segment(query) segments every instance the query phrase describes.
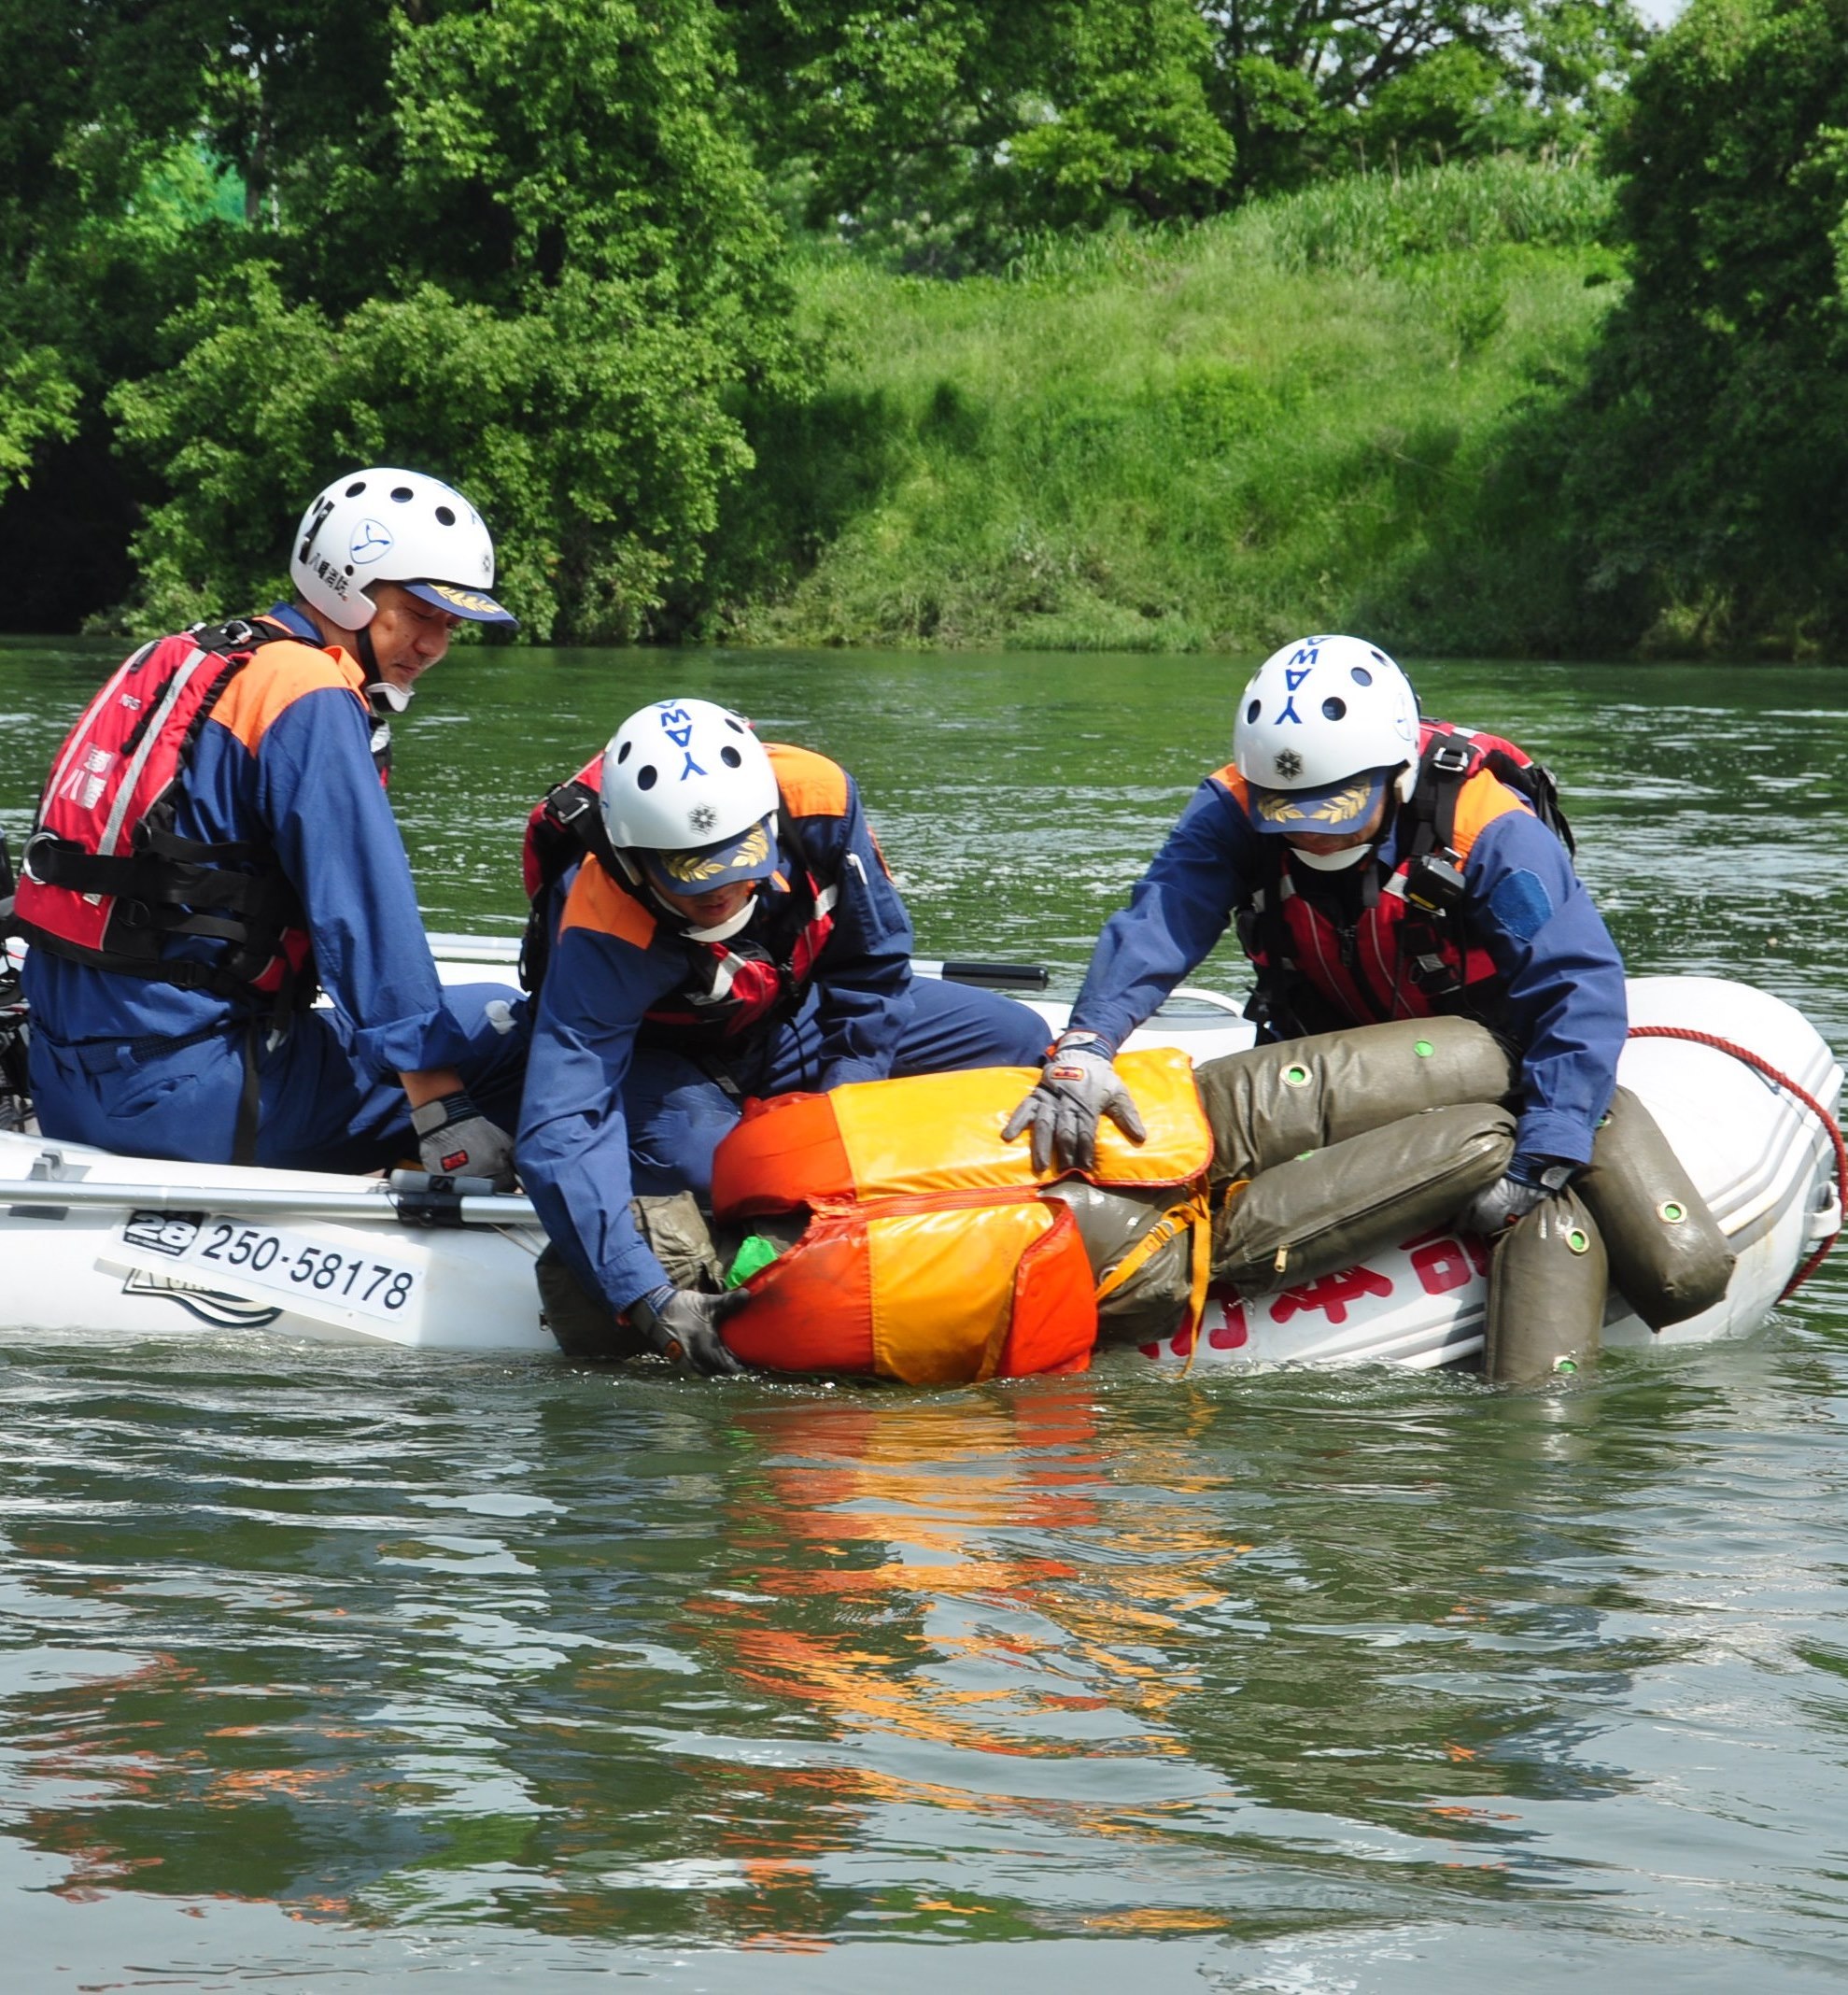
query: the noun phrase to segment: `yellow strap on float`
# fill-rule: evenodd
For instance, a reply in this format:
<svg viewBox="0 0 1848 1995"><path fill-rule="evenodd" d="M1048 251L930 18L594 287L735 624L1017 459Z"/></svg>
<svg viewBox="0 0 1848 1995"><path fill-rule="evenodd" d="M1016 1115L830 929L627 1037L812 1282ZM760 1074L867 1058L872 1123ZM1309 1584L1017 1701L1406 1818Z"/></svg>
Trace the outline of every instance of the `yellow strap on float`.
<svg viewBox="0 0 1848 1995"><path fill-rule="evenodd" d="M1123 1285L1184 1228L1191 1229L1191 1272L1188 1326L1191 1333L1189 1354L1183 1376L1192 1370L1203 1328L1211 1262L1211 1215L1205 1188L1197 1188L1187 1200L1168 1210L1130 1250L1097 1286L1096 1296L1099 1304Z"/></svg>

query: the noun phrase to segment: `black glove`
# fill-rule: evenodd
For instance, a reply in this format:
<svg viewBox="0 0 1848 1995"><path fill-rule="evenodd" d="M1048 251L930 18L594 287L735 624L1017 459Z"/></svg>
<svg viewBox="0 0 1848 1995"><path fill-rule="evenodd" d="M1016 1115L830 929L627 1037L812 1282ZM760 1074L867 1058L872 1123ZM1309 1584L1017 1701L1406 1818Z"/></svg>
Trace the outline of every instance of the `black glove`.
<svg viewBox="0 0 1848 1995"><path fill-rule="evenodd" d="M1083 1032L1065 1034L1054 1046L1039 1081L1015 1110L1002 1132L1002 1140L1011 1141L1031 1125L1033 1167L1038 1172L1050 1167L1088 1169L1093 1166L1099 1117L1107 1114L1126 1136L1138 1144L1146 1139L1146 1129L1134 1099L1114 1068L1108 1048L1096 1035Z"/></svg>
<svg viewBox="0 0 1848 1995"><path fill-rule="evenodd" d="M1504 1174L1473 1197L1457 1217L1460 1227L1493 1241L1504 1229L1516 1224L1546 1199L1564 1188L1575 1174L1575 1167L1545 1157L1525 1157L1518 1154L1512 1158Z"/></svg>
<svg viewBox="0 0 1848 1995"><path fill-rule="evenodd" d="M724 1341L718 1325L750 1300L749 1293L741 1288L721 1295L682 1290L665 1284L628 1305L626 1314L631 1326L640 1332L648 1348L676 1363L685 1360L698 1372L707 1375L738 1374L744 1369Z"/></svg>
<svg viewBox="0 0 1848 1995"><path fill-rule="evenodd" d="M411 1124L419 1140L419 1156L425 1169L434 1174L490 1179L497 1192L510 1192L515 1186L513 1138L484 1117L466 1090L458 1090L412 1110Z"/></svg>

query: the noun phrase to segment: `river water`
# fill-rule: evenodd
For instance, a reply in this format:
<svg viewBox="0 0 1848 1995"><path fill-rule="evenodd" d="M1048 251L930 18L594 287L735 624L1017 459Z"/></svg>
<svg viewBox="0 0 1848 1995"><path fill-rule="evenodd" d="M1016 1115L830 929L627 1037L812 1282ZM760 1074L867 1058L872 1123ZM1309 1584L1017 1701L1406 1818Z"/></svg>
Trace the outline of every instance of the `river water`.
<svg viewBox="0 0 1848 1995"><path fill-rule="evenodd" d="M952 1394L642 1380L522 1362L301 1349L201 1326L171 1342L50 1347L0 1335L0 1884L7 1989L577 1986L608 1975L689 1990L1100 1990L1433 1991L1553 1988L1586 1973L1651 1989L1837 1988L1848 1957L1848 1273L1828 1269L1757 1338L1674 1357L1614 1359L1564 1392L1501 1394L1466 1377L1355 1373L1189 1380L1082 1378ZM517 829L528 804L648 697L717 696L854 769L928 953L1033 957L1073 986L1094 931L1225 743L1238 666L1211 659L466 652L433 674L402 729L395 794L432 927L515 927ZM1557 767L1582 836L1581 865L1637 971L1725 971L1787 996L1848 1044L1840 968L1848 923L1848 719L1828 672L1455 665L1418 672L1430 710L1507 731ZM0 824L17 839L54 742L108 658L0 647Z"/></svg>

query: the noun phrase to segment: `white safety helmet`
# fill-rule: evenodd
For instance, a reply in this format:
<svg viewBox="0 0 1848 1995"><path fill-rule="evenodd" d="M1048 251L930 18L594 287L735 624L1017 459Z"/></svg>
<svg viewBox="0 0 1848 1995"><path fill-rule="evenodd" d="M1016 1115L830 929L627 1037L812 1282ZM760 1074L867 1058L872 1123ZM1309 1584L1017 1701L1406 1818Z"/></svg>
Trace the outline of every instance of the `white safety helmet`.
<svg viewBox="0 0 1848 1995"><path fill-rule="evenodd" d="M1394 782L1402 800L1408 799L1417 782L1419 714L1414 691L1402 671L1387 654L1363 640L1339 635L1306 638L1279 649L1264 661L1241 694L1234 738L1234 766L1253 791L1253 824L1263 831L1338 835L1370 815L1388 782Z"/></svg>
<svg viewBox="0 0 1848 1995"><path fill-rule="evenodd" d="M697 896L738 881L766 879L779 863L774 820L781 800L776 778L764 747L742 716L705 700L657 700L627 718L609 742L602 762L601 806L606 830L616 852L640 863L656 884L680 896Z"/></svg>
<svg viewBox="0 0 1848 1995"><path fill-rule="evenodd" d="M496 563L491 537L476 512L457 490L427 474L388 467L359 470L330 484L306 509L291 547L290 575L303 601L343 630L356 632L371 622L377 608L368 587L381 581L396 582L425 601L465 620L511 626L517 620L491 597Z"/></svg>

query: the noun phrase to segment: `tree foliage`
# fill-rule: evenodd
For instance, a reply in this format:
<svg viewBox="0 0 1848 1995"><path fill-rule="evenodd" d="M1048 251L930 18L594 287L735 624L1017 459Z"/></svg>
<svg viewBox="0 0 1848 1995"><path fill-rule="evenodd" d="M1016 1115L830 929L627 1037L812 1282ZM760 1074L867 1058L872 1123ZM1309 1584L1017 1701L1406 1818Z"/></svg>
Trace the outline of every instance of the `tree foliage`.
<svg viewBox="0 0 1848 1995"><path fill-rule="evenodd" d="M1573 474L1575 511L1595 585L1670 642L1767 642L1784 648L1848 634L1848 553L1838 531L1848 468L1848 0L1696 0L1637 75L1627 114L1608 149L1633 272L1629 296L1610 321L1594 369Z"/></svg>
<svg viewBox="0 0 1848 1995"><path fill-rule="evenodd" d="M0 447L22 473L33 443L106 419L147 470L147 519L135 546L152 606L167 616L244 601L278 569L280 528L317 483L357 460L402 460L455 478L484 509L511 556L507 591L533 634L599 639L640 635L673 584L698 570L724 484L749 462L731 399L789 367L778 233L730 106L730 67L709 0L155 0L149 5L0 0L8 50L35 37L56 60L49 118L16 111L0 130L13 177L0 227L17 292L0 311ZM47 353L75 356L46 387ZM97 283L120 267L133 275L125 290ZM21 411L35 408L38 438L24 434Z"/></svg>
<svg viewBox="0 0 1848 1995"><path fill-rule="evenodd" d="M1002 263L1039 229L1200 216L1245 193L1277 191L1331 174L1506 153L1573 155L1588 143L1647 36L1629 0L1045 0L1030 8L998 8L986 0L923 0L905 7L856 0L723 0L759 149L810 225L895 253L906 267L953 272Z"/></svg>
<svg viewBox="0 0 1848 1995"><path fill-rule="evenodd" d="M726 597L798 570L863 481L803 461L754 470L754 447L811 449L866 412L812 399L823 369L792 334L786 221L911 270L951 276L1028 264L1062 237L1183 221L1296 183L1472 158L1575 153L1601 122L1643 36L1629 0L0 0L0 60L33 87L0 103L0 525L15 572L12 615L49 626L125 600L142 621L245 603L277 578L283 525L315 485L360 459L397 459L454 478L483 506L504 549L507 590L533 636L602 640L723 628Z"/></svg>
<svg viewBox="0 0 1848 1995"><path fill-rule="evenodd" d="M1648 35L1629 0L1223 0L1206 8L1216 31L1216 103L1239 149L1241 185L1269 191L1343 168L1428 163L1508 152L1569 156L1583 149L1601 127Z"/></svg>
<svg viewBox="0 0 1848 1995"><path fill-rule="evenodd" d="M1042 0L1031 7L1001 8L985 0L923 0L913 7L874 6L863 0L724 0L760 149L789 175L810 227L842 224L849 237L897 249L912 266L949 273L1000 261L1036 230L1198 214L1218 204L1230 179L1233 146L1206 103L1211 38L1192 0Z"/></svg>

